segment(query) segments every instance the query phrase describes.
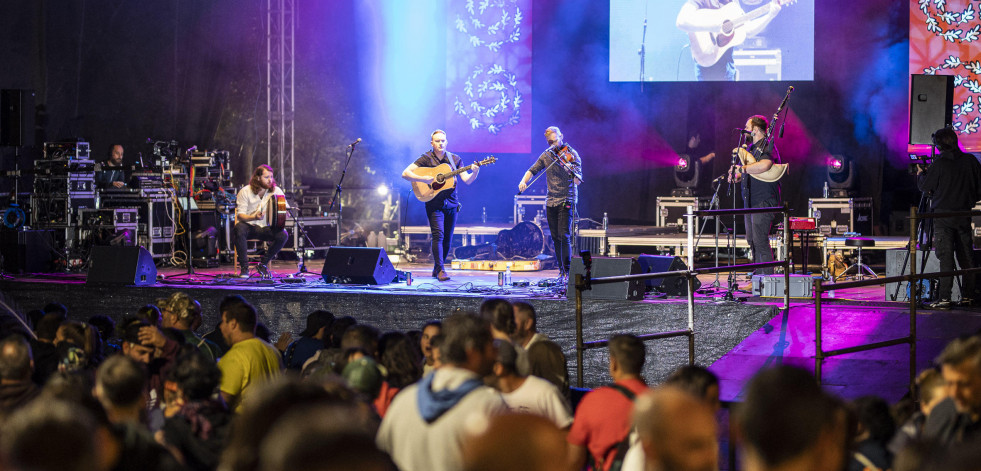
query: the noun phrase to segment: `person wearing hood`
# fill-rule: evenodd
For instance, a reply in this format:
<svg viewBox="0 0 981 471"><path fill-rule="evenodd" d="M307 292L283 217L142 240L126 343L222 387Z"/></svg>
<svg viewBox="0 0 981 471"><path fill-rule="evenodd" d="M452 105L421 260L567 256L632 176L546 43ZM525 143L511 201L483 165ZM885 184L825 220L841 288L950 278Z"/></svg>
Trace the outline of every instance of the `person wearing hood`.
<svg viewBox="0 0 981 471"><path fill-rule="evenodd" d="M455 314L444 320L442 333L445 337L441 347L443 366L413 385L409 386L394 398L381 424L376 439L378 447L389 454L402 471L435 470L455 470L463 468L462 446L467 437L466 426L484 421L492 415L507 411L506 406L501 396L496 390L484 385L483 378L492 372L497 356L489 322L474 314Z"/></svg>

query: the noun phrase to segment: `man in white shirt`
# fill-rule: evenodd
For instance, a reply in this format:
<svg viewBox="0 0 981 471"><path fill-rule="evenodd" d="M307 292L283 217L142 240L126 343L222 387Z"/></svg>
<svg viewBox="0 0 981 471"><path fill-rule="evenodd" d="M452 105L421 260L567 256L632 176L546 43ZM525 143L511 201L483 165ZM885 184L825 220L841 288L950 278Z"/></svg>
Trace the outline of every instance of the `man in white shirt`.
<svg viewBox="0 0 981 471"><path fill-rule="evenodd" d="M381 423L376 438L377 447L389 454L401 471L446 471L462 469L462 448L469 435L468 427L485 424L489 416L505 411L506 407L499 393L483 384L483 378L491 373L497 354L492 338L489 322L474 314L454 314L443 322L441 354L444 365L403 390L394 398Z"/></svg>
<svg viewBox="0 0 981 471"><path fill-rule="evenodd" d="M238 191L237 196L236 222L234 228L235 245L240 269L239 278L248 278L247 240L256 239L271 242L257 269L262 276L269 276L268 264L284 246L289 236L284 228L277 231L272 230L266 221L266 210L269 194L286 196L276 184L272 168L267 165L260 165L255 169L249 183Z"/></svg>
<svg viewBox="0 0 981 471"><path fill-rule="evenodd" d="M573 423L571 408L555 385L539 377L520 375L517 371L517 362L518 354L514 346L507 341L496 341L498 352L497 361L493 368L494 374L491 381L494 387L500 391L507 406L514 412L535 414L548 418L560 429L566 429Z"/></svg>

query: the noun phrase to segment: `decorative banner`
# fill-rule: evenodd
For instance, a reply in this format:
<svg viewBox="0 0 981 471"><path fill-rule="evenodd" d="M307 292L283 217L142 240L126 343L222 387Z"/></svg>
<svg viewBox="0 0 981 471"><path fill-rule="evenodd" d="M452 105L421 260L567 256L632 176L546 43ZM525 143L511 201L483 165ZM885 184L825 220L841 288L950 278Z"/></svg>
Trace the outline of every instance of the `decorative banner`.
<svg viewBox="0 0 981 471"><path fill-rule="evenodd" d="M450 149L456 152L505 153L527 153L531 151L531 79L532 53L531 0L467 0L449 2L447 20L446 130Z"/></svg>
<svg viewBox="0 0 981 471"><path fill-rule="evenodd" d="M981 21L978 9L973 3L964 1L926 0L910 1L911 8L910 15L909 74L954 75L954 86L953 127L958 132L961 145L965 150L976 151L981 150L981 63ZM955 8L954 3L964 6Z"/></svg>

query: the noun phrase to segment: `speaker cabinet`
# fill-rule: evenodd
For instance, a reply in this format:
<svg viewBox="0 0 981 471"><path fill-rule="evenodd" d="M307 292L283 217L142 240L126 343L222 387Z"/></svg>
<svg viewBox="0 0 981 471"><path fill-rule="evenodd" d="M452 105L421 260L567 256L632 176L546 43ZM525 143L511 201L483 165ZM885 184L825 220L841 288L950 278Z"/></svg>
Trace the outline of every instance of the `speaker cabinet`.
<svg viewBox="0 0 981 471"><path fill-rule="evenodd" d="M582 291L584 299L635 300L642 300L645 292L644 285L641 281L625 282L593 285L591 289ZM592 265L591 274L592 278L626 275L642 273L640 266L636 260L632 258L592 257ZM570 274L567 290L567 299L575 299L575 274L585 275L585 268L581 257L573 257L571 261Z"/></svg>
<svg viewBox="0 0 981 471"><path fill-rule="evenodd" d="M51 247L55 247L53 230L24 230L20 231L4 230L0 232L0 256L2 256L4 270L13 273L45 273L52 272L54 259Z"/></svg>
<svg viewBox="0 0 981 471"><path fill-rule="evenodd" d="M328 248L325 258L322 274L325 283L342 284L357 284L378 285L392 283L396 276L396 272L388 257L384 248L372 247L347 247L336 246Z"/></svg>
<svg viewBox="0 0 981 471"><path fill-rule="evenodd" d="M155 284L157 272L152 256L145 248L138 246L94 246L92 250L86 284L91 285L126 285L147 286Z"/></svg>
<svg viewBox="0 0 981 471"><path fill-rule="evenodd" d="M16 147L33 145L35 139L34 134L35 127L34 123L35 107L34 102L35 92L31 90L3 89L0 93L0 146L12 146Z"/></svg>
<svg viewBox="0 0 981 471"><path fill-rule="evenodd" d="M908 249L894 249L886 251L886 277L906 275L910 273L909 264L915 262L908 255ZM931 250L928 254L925 267L922 264L924 251L916 251L916 273L935 273L940 271L939 262L935 252ZM886 283L885 288L885 301L908 302L908 282L898 283L899 288L897 293L897 283ZM951 294L951 301L957 302L961 300L960 286L957 277L955 277ZM927 287L936 289L937 282L931 282ZM960 268L955 256L955 264L956 270ZM934 293L929 294L934 297Z"/></svg>
<svg viewBox="0 0 981 471"><path fill-rule="evenodd" d="M932 135L936 130L952 125L952 115L954 84L954 75L930 75L914 74L912 76L910 103L909 134L909 144L932 144Z"/></svg>
<svg viewBox="0 0 981 471"><path fill-rule="evenodd" d="M671 271L688 270L687 265L681 257L675 256L664 256L641 254L637 259L641 269L641 273L660 273ZM686 278L682 276L674 276L670 277L650 279L645 282L647 288L657 290L671 296L687 296L687 285ZM701 286L696 277L694 289L698 289Z"/></svg>

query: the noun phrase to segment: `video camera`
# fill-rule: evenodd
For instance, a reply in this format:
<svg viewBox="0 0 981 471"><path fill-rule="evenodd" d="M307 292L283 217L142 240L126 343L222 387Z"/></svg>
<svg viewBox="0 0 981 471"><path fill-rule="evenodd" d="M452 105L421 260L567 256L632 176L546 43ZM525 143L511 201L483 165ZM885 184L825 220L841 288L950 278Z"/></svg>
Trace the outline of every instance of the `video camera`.
<svg viewBox="0 0 981 471"><path fill-rule="evenodd" d="M914 176L916 175L918 169L924 169L932 163L932 158L928 155L918 155L914 153L910 153L909 156L911 162L908 167L908 174Z"/></svg>

